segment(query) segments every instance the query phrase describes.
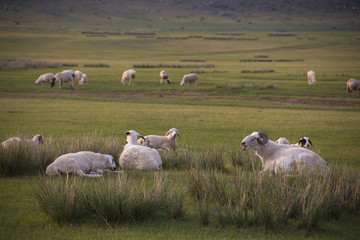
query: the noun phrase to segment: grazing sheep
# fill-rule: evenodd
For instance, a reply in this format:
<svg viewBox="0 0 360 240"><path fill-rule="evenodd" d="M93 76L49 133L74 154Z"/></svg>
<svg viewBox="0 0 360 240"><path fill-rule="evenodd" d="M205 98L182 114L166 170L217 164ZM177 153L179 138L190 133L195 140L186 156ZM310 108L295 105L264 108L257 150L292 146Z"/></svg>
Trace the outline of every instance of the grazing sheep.
<svg viewBox="0 0 360 240"><path fill-rule="evenodd" d="M124 71L123 75L122 76L122 81L121 81L123 85L128 84L129 86L132 82L133 86L135 83L136 71L131 69L129 70Z"/></svg>
<svg viewBox="0 0 360 240"><path fill-rule="evenodd" d="M277 144L285 144L297 147L300 147L309 148L312 144L311 140L307 137L302 137L299 141L299 142L295 144L291 144L285 137L282 137L277 140L276 141Z"/></svg>
<svg viewBox="0 0 360 240"><path fill-rule="evenodd" d="M65 70L61 72L60 72L55 75L56 81L57 82L59 83L59 88L63 87L62 86L62 82L71 82L71 88L74 88L75 76L75 72L72 70ZM55 81L52 85L52 88L55 83Z"/></svg>
<svg viewBox="0 0 360 240"><path fill-rule="evenodd" d="M315 72L313 71L308 71L307 76L309 86L310 85L315 85L316 83L316 79Z"/></svg>
<svg viewBox="0 0 360 240"><path fill-rule="evenodd" d="M182 80L180 84L182 86L184 86L186 84L188 87L189 83L193 83L196 87L197 85L197 83L198 79L199 79L197 74L192 73L190 74L184 75Z"/></svg>
<svg viewBox="0 0 360 240"><path fill-rule="evenodd" d="M163 71L161 71L160 74L160 84L164 84L168 83L171 84L171 79L168 78L168 76L167 72Z"/></svg>
<svg viewBox="0 0 360 240"><path fill-rule="evenodd" d="M356 91L357 89L359 96L360 94L360 81L358 80L353 79L349 79L347 82L346 87L346 91L347 93L351 93L352 91Z"/></svg>
<svg viewBox="0 0 360 240"><path fill-rule="evenodd" d="M54 74L52 73L48 73L40 75L38 79L36 80L34 84L37 85L42 84L40 85L44 85L44 83L50 83L52 86L55 81L55 79L56 79Z"/></svg>
<svg viewBox="0 0 360 240"><path fill-rule="evenodd" d="M144 139L140 139L136 142L140 145L147 146L149 147L161 150L176 150L178 147L176 139L176 136L181 136L176 128L172 128L164 135L166 136L151 135L145 136Z"/></svg>
<svg viewBox="0 0 360 240"><path fill-rule="evenodd" d="M74 73L75 75L75 82L76 82L81 85L87 82L87 78L86 74L81 72L82 71L77 70L76 69Z"/></svg>
<svg viewBox="0 0 360 240"><path fill-rule="evenodd" d="M280 170L285 171L289 171L300 170L303 168L307 168L310 170L315 170L319 172L328 172L329 170L326 162L317 154L308 149L299 147L293 147L289 145L283 144L277 144L269 139L267 134L264 132L254 132L250 135L245 137L242 142L242 149L244 150L253 149L260 158L262 162L263 169L260 173L271 171L276 172Z"/></svg>
<svg viewBox="0 0 360 240"><path fill-rule="evenodd" d="M87 151L83 151L75 153L70 153L59 156L55 161L48 166L46 170L46 174L50 176L58 175L63 174L74 174L80 176L97 177L101 177L103 172L108 171L107 168L114 170L116 169L116 164L114 158L110 155L98 153ZM113 171L116 172L121 172L119 171Z"/></svg>
<svg viewBox="0 0 360 240"><path fill-rule="evenodd" d="M42 136L40 134L36 134L32 139L22 139L18 137L14 137L10 138L3 142L2 142L1 146L4 148L6 148L18 143L24 143L35 146L38 146L40 143L43 144Z"/></svg>
<svg viewBox="0 0 360 240"><path fill-rule="evenodd" d="M137 138L139 137L143 138L143 136L133 130L131 130L124 133L127 135L127 143L124 147L124 149L120 156L119 160L119 164L121 168L129 169L150 170L160 170L162 167L162 161L158 151L154 149L144 146L137 145Z"/></svg>

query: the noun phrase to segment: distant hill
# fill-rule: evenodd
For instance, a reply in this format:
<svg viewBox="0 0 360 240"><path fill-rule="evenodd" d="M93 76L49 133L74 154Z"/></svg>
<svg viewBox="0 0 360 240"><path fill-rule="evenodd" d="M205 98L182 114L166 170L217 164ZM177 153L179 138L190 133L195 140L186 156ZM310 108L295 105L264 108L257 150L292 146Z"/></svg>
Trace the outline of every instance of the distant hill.
<svg viewBox="0 0 360 240"><path fill-rule="evenodd" d="M360 30L360 0L354 0L236 0L209 1L199 0L133 0L129 1L101 0L0 0L0 25L1 29L16 28L30 28L46 30L94 29L119 30L123 31L138 30L161 31L271 31L282 29L292 31L307 31Z"/></svg>

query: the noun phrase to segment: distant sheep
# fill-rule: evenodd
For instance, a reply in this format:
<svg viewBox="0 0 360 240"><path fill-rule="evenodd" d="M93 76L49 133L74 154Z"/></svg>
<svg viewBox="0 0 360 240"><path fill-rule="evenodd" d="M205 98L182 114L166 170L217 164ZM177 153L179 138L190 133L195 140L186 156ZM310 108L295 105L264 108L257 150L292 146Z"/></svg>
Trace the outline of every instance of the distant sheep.
<svg viewBox="0 0 360 240"><path fill-rule="evenodd" d="M353 91L358 91L359 96L360 94L360 81L358 80L353 79L349 79L347 82L346 87L346 91L347 93L351 93Z"/></svg>
<svg viewBox="0 0 360 240"><path fill-rule="evenodd" d="M147 146L151 148L159 149L160 150L176 150L178 147L176 139L176 135L180 137L180 134L176 128L171 128L165 135L165 136L152 135L148 135L143 138L145 139L140 139L136 142L140 145Z"/></svg>
<svg viewBox="0 0 360 240"><path fill-rule="evenodd" d="M311 85L315 85L316 83L316 76L314 71L309 71L307 72L307 76L308 84Z"/></svg>
<svg viewBox="0 0 360 240"><path fill-rule="evenodd" d="M124 73L123 73L121 82L123 85L128 84L128 85L132 84L134 85L135 83L136 71L131 69L129 70L124 71Z"/></svg>
<svg viewBox="0 0 360 240"><path fill-rule="evenodd" d="M116 164L114 158L110 155L98 153L87 151L83 151L75 153L70 153L59 156L55 161L48 166L46 170L46 174L50 176L58 175L63 174L72 174L80 176L95 177L101 177L103 172L108 171L107 168L114 170L116 169ZM114 172L120 172L119 170Z"/></svg>
<svg viewBox="0 0 360 240"><path fill-rule="evenodd" d="M192 73L190 74L184 75L180 84L182 86L184 86L186 83L187 87L190 83L193 83L196 87L197 85L197 83L198 79L199 79L197 74Z"/></svg>
<svg viewBox="0 0 360 240"><path fill-rule="evenodd" d="M305 168L316 171L316 173L327 173L329 169L326 162L317 154L308 149L300 147L293 147L289 145L283 144L277 144L269 139L267 134L264 132L254 132L250 135L245 137L242 141L242 150L254 150L256 155L258 155L262 161L263 169L260 173L269 172L286 171L284 172L291 171L300 170Z"/></svg>
<svg viewBox="0 0 360 240"><path fill-rule="evenodd" d="M312 144L311 140L307 137L303 137L298 141L299 142L295 144L291 144L285 137L282 137L277 140L276 141L277 144L285 144L297 147L300 147L309 148Z"/></svg>
<svg viewBox="0 0 360 240"><path fill-rule="evenodd" d="M167 72L163 71L161 71L160 74L160 84L164 84L168 83L171 84L171 79L168 78L168 76Z"/></svg>
<svg viewBox="0 0 360 240"><path fill-rule="evenodd" d="M75 75L75 82L76 82L81 85L87 82L87 78L86 74L81 72L82 71L77 70L76 69L74 73Z"/></svg>
<svg viewBox="0 0 360 240"><path fill-rule="evenodd" d="M139 137L143 138L143 136L135 131L131 130L124 133L127 135L127 143L124 147L123 151L120 156L119 160L119 164L121 168L128 169L151 170L160 170L162 167L162 161L158 151L154 149L144 146L137 145L137 138Z"/></svg>
<svg viewBox="0 0 360 240"><path fill-rule="evenodd" d="M59 83L59 88L61 88L63 82L71 82L71 88L74 88L75 76L75 72L72 70L65 70L61 72L60 72L55 75L56 81L57 82ZM52 83L52 87L55 83L55 81L53 85Z"/></svg>
<svg viewBox="0 0 360 240"><path fill-rule="evenodd" d="M8 139L1 144L3 148L6 148L18 143L25 143L29 145L38 146L40 143L43 144L43 140L41 135L40 134L36 134L32 139L22 139L18 137L13 137Z"/></svg>
<svg viewBox="0 0 360 240"><path fill-rule="evenodd" d="M52 73L48 73L40 75L38 79L33 83L36 85L40 85L38 84L44 85L46 83L50 83L50 85L53 85L55 81L55 79L56 79L54 74Z"/></svg>

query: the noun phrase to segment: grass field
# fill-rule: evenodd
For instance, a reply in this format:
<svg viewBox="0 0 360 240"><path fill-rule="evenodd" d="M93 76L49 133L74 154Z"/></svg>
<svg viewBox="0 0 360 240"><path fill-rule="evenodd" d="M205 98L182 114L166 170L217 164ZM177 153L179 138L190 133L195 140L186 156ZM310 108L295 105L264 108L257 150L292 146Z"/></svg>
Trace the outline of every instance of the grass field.
<svg viewBox="0 0 360 240"><path fill-rule="evenodd" d="M358 173L360 169L360 134L360 96L356 93L349 94L345 92L345 83L350 78L360 79L360 55L359 32L296 32L296 36L269 36L267 32L244 32L244 36L256 36L259 40L206 40L204 36L214 36L214 32L165 32L155 34L183 36L198 35L202 37L183 39L138 38L134 35L108 35L104 37L89 37L77 31L53 32L49 31L2 30L0 34L0 53L2 59L14 59L14 65L0 67L0 140L17 135L28 138L39 132L44 136L44 148L49 147L55 154L59 153L49 143L59 145L93 137L118 139L118 150L125 141L124 131L133 129L144 135L152 134L163 135L174 126L182 134L177 143L184 149L202 151L219 146L227 153L241 150L241 139L255 131L265 131L273 141L282 136L295 143L302 136L310 137L314 145L311 149L321 155L333 170L344 165ZM194 211L194 202L188 197L185 202L185 216L179 220L150 220L108 226L104 224L91 221L78 224L58 224L41 209L36 194L36 187L45 180L42 170L14 177L1 177L0 182L0 239L7 239L122 238L126 239L161 238L184 239L234 239L240 236L246 239L260 238L267 239L302 239L306 237L317 239L358 239L360 226L359 211L348 212L320 223L315 230L308 231L291 224L279 225L269 230L260 225L238 228L231 226L220 226L213 222L206 226L201 225ZM15 60L20 58L55 63L70 63L79 65L71 68L81 70L88 75L88 83L82 86L76 85L73 91L67 83L61 89L47 85L38 87L33 84L39 75L48 72L59 72L67 67L17 69ZM133 64L183 64L182 59L202 59L206 62L190 62L193 67L169 68L134 68ZM184 168L164 170L172 180L182 182L186 186L189 169ZM137 72L135 86L124 86L120 83L122 71L133 67ZM199 76L198 86L180 87L182 75L196 71ZM159 85L159 73L162 69L167 71L174 84L168 85ZM305 74L308 70L314 70L317 74L317 85L308 86ZM260 54L269 59L286 61L259 62L253 61L241 62L242 58L256 60ZM152 179L152 173L135 173L134 179ZM84 67L85 64L105 64L110 67ZM225 178L234 176L234 171L223 171ZM203 63L216 65L210 69L197 66ZM273 72L253 72L272 68ZM227 155L226 162L230 162Z"/></svg>

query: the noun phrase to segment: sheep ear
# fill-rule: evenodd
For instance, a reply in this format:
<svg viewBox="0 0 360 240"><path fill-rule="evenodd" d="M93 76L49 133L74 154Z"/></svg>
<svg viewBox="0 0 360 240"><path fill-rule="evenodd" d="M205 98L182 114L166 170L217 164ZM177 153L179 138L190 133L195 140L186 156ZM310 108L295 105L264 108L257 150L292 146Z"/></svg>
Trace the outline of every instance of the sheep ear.
<svg viewBox="0 0 360 240"><path fill-rule="evenodd" d="M309 138L309 142L312 146L313 145L310 139Z"/></svg>
<svg viewBox="0 0 360 240"><path fill-rule="evenodd" d="M264 145L268 142L269 138L268 140L268 135L264 132L260 132L258 133L259 137L257 140L259 144Z"/></svg>
<svg viewBox="0 0 360 240"><path fill-rule="evenodd" d="M130 135L130 132L128 131L124 133L127 135Z"/></svg>

